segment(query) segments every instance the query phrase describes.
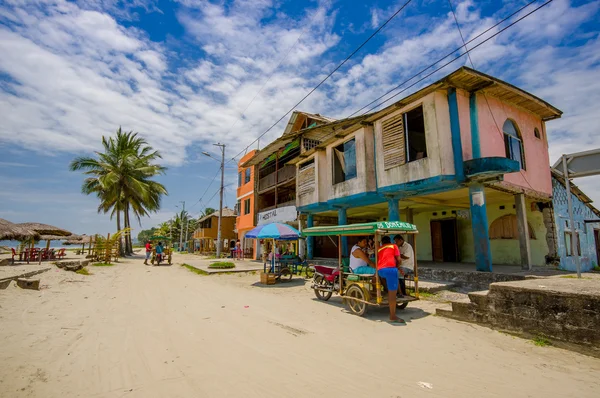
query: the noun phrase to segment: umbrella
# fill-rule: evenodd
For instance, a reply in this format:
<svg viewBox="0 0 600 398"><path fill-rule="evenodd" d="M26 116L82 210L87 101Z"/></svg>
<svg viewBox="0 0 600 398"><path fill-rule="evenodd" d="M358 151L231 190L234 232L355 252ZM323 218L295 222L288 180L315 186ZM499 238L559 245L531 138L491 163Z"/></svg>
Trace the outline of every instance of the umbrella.
<svg viewBox="0 0 600 398"><path fill-rule="evenodd" d="M288 240L297 240L300 236L300 232L296 229L286 224L280 223L271 223L258 226L250 231L246 234L246 238L263 239Z"/></svg>
<svg viewBox="0 0 600 398"><path fill-rule="evenodd" d="M34 231L39 234L50 235L70 236L72 233L66 230L50 225L39 223L33 223L29 222L31 223L26 223L16 224L27 229Z"/></svg>
<svg viewBox="0 0 600 398"><path fill-rule="evenodd" d="M0 240L24 240L30 238L37 238L38 233L33 230L26 228L19 224L15 224L11 222L4 219L0 219Z"/></svg>

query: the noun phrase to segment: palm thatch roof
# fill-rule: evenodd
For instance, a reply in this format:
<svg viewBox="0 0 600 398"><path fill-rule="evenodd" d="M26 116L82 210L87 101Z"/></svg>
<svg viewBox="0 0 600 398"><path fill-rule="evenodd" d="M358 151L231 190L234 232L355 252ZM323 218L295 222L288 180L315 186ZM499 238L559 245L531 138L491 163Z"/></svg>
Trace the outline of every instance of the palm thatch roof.
<svg viewBox="0 0 600 398"><path fill-rule="evenodd" d="M28 222L30 223L22 223L17 225L36 232L39 234L50 235L69 236L73 234L70 231L50 225L46 224Z"/></svg>
<svg viewBox="0 0 600 398"><path fill-rule="evenodd" d="M68 240L74 238L72 237L77 237L77 235L65 236L57 235L53 235L48 234L44 235L40 235L38 239L41 241L46 241L51 240L49 241L56 240Z"/></svg>
<svg viewBox="0 0 600 398"><path fill-rule="evenodd" d="M31 238L36 238L39 234L35 231L22 226L23 225L13 223L4 219L0 219L0 240L23 240Z"/></svg>
<svg viewBox="0 0 600 398"><path fill-rule="evenodd" d="M64 242L64 243L68 245L75 245L88 244L90 241L90 237L92 241L93 244L96 240L96 236L94 235L88 235L84 234L82 235L73 235L66 238L69 239Z"/></svg>

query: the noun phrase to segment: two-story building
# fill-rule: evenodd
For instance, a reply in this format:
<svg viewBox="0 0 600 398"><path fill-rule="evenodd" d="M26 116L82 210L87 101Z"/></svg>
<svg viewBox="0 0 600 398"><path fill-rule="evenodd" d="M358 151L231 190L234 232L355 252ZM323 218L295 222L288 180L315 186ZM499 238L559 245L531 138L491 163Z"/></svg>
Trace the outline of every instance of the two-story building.
<svg viewBox="0 0 600 398"><path fill-rule="evenodd" d="M438 81L377 112L298 131L303 140L312 139L319 143L287 163L296 165L297 210L306 216L308 226L314 225L316 217L334 218L339 225L354 220L401 220L415 223L419 230L415 250L419 260L446 262L475 262L478 270L491 271L493 264L544 265L548 248L542 210L551 204L552 189L545 122L561 116L562 112L539 98L505 82L469 68L463 67ZM324 256L322 245L308 238L308 256ZM343 252L348 253L348 243L343 240Z"/></svg>
<svg viewBox="0 0 600 398"><path fill-rule="evenodd" d="M218 226L219 210L203 217L198 220L197 228L194 232L193 237L196 251L203 253L212 253L216 252L216 245L218 237ZM236 215L233 209L223 207L223 216L221 219L221 227L222 253L228 253L231 242L237 240L237 235L234 230L235 229Z"/></svg>
<svg viewBox="0 0 600 398"><path fill-rule="evenodd" d="M257 150L252 150L243 156L238 163L237 209L236 227L237 237L240 241L244 252L244 257L256 259L256 251L257 245L254 239L245 239L245 234L256 226L256 219L255 204L256 200L255 181L255 166L244 167L243 165L257 153Z"/></svg>

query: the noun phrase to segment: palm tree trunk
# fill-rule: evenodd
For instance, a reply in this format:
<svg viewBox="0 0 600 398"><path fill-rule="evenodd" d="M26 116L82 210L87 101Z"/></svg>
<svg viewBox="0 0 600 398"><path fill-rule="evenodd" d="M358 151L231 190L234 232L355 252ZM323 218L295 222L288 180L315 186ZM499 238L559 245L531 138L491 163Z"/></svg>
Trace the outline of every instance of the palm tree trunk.
<svg viewBox="0 0 600 398"><path fill-rule="evenodd" d="M129 233L125 236L126 244L126 251L127 255L133 255L131 234ZM129 212L130 208L128 203L126 203L125 208L125 218L126 228L130 228L130 221Z"/></svg>
<svg viewBox="0 0 600 398"><path fill-rule="evenodd" d="M121 213L118 209L116 213L117 225L117 232L121 230ZM121 239L122 238L119 238L120 242L119 248L120 254L120 256L124 256L124 252L123 243Z"/></svg>

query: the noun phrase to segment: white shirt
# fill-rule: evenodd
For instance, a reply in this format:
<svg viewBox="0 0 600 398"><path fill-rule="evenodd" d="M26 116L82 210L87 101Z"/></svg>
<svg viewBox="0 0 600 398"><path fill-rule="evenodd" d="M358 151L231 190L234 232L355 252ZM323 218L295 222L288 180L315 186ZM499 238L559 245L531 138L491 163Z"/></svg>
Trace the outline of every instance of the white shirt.
<svg viewBox="0 0 600 398"><path fill-rule="evenodd" d="M401 266L407 268L408 268L414 271L414 251L412 247L408 242L404 241L404 242L399 248L401 255L403 255L410 258L406 259L402 259L402 261Z"/></svg>
<svg viewBox="0 0 600 398"><path fill-rule="evenodd" d="M360 267L364 266L368 266L368 263L363 260L363 259L355 257L353 253L358 249L358 250L362 250L358 245L354 245L351 250L350 255L349 267L354 271Z"/></svg>

